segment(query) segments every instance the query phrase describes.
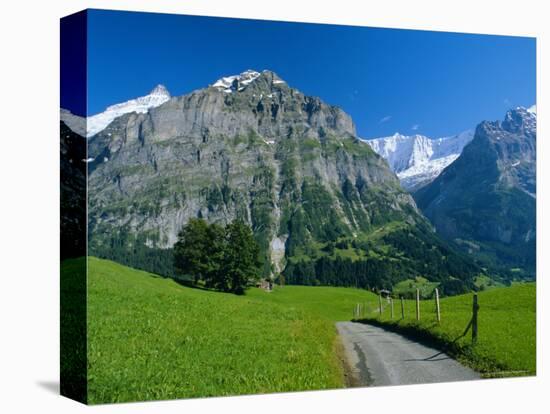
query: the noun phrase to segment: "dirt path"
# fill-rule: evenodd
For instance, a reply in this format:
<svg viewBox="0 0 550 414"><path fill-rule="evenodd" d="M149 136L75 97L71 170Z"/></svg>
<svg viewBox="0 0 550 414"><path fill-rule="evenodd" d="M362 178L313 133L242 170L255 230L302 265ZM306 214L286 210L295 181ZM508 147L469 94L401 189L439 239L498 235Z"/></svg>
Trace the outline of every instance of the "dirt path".
<svg viewBox="0 0 550 414"><path fill-rule="evenodd" d="M361 387L367 385L374 386L414 384L471 380L481 378L478 373L462 365L447 355L437 350L408 339L396 333L387 331L382 328L369 325L351 322L337 322L336 327L342 339L346 357L356 384Z"/></svg>

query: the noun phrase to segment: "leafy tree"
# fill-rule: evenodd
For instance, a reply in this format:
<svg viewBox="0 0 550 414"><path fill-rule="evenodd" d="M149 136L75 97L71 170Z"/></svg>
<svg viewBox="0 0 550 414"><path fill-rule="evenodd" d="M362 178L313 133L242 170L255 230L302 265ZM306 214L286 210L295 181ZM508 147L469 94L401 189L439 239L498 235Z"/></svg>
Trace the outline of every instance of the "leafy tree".
<svg viewBox="0 0 550 414"><path fill-rule="evenodd" d="M226 291L230 291L236 294L243 294L245 289L260 277L261 265L259 258L260 251L251 229L240 220L235 220L226 227L225 248L223 254L222 265L217 275L217 288Z"/></svg>
<svg viewBox="0 0 550 414"><path fill-rule="evenodd" d="M222 264L225 247L225 229L219 225L215 224L210 224L207 229L206 234L206 242L207 246L205 249L206 254L208 257L206 271L204 275L204 279L207 287L215 287L219 274L220 268Z"/></svg>
<svg viewBox="0 0 550 414"><path fill-rule="evenodd" d="M223 228L215 224L209 225L205 220L198 218L193 218L183 227L178 236L178 240L174 246L174 265L176 273L182 275L193 275L196 284L199 280L204 280L208 284L212 285L219 269L223 251Z"/></svg>
<svg viewBox="0 0 550 414"><path fill-rule="evenodd" d="M462 280L456 279L449 279L451 280L446 280L441 283L439 287L442 294L449 296L462 294L466 293L470 290Z"/></svg>
<svg viewBox="0 0 550 414"><path fill-rule="evenodd" d="M177 273L181 275L193 275L195 283L203 280L206 286L222 291L243 294L248 286L259 278L261 270L261 263L259 259L260 249L250 227L238 220L234 221L225 228L215 224L209 224L204 220L199 218L190 220L182 229L178 236L178 240L174 247L174 266Z"/></svg>

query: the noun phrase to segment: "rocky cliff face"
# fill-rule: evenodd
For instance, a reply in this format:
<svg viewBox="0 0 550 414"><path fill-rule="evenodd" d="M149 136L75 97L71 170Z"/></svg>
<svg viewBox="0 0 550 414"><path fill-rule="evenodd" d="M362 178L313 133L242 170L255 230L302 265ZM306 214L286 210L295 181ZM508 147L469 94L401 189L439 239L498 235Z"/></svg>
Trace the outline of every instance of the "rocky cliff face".
<svg viewBox="0 0 550 414"><path fill-rule="evenodd" d="M60 215L61 241L61 259L84 256L86 251L86 141L84 137L76 133L62 120L60 124ZM85 126L85 122L81 117L79 122L77 117L72 116L68 122L76 129L83 132L82 121ZM67 114L62 115L62 119ZM75 121L74 125L71 121Z"/></svg>
<svg viewBox="0 0 550 414"><path fill-rule="evenodd" d="M318 98L306 96L269 71L260 72L248 71L240 75L220 79L211 86L180 97L175 97L145 113L131 113L120 116L89 141L88 154L94 160L89 163L89 229L91 254L106 255L114 249L134 249L138 246L146 246L150 249L166 249L173 245L182 226L192 217L202 217L212 222L227 223L237 217L251 225L265 255L265 274L281 272L289 259L311 257L311 251L342 238L356 238L388 224L398 222L408 226L427 222L418 212L411 196L403 190L383 159L357 137L352 119L339 108L325 104Z"/></svg>
<svg viewBox="0 0 550 414"><path fill-rule="evenodd" d="M495 263L506 268L520 268L529 275L534 275L536 227L536 113L523 107L508 112L503 121L481 123L477 128L472 142L464 148L463 154L432 183L415 194L418 205L434 224L441 235L455 241L484 263Z"/></svg>

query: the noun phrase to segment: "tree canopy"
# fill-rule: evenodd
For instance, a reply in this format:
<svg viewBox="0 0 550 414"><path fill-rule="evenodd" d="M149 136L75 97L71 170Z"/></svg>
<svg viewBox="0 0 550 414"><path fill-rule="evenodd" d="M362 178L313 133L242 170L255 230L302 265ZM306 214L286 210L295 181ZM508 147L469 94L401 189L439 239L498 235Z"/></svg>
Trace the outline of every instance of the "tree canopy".
<svg viewBox="0 0 550 414"><path fill-rule="evenodd" d="M241 294L260 277L261 263L259 259L260 249L249 226L239 220L235 220L224 228L219 225L207 223L204 219L193 218L183 227L178 236L178 240L174 246L174 265L178 275L191 275L196 283L203 281L205 286L226 292Z"/></svg>

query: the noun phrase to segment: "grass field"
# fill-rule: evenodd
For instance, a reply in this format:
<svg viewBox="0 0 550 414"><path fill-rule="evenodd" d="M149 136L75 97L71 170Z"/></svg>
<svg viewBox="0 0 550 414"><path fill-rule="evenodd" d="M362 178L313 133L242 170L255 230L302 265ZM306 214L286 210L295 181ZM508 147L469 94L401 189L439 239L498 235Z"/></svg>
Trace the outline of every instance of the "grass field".
<svg viewBox="0 0 550 414"><path fill-rule="evenodd" d="M399 300L394 300L394 317L392 321L389 303L383 300L383 314L379 315L377 299L365 305L365 320L394 329L433 343L444 348L458 359L489 377L532 375L536 374L536 283L524 283L505 288L496 288L478 293L479 306L478 337L476 345L472 346L470 330L465 336L461 337L472 316L472 294L443 298L440 303L441 311L441 324L436 322L435 302L431 300L421 301L420 322L416 322L415 300L404 300L405 318L401 320L401 309Z"/></svg>
<svg viewBox="0 0 550 414"><path fill-rule="evenodd" d="M471 294L441 299L442 324L436 324L433 301L422 301L420 324L415 321L414 301L405 301L406 319L397 321L400 314L399 302L395 301L395 320L391 320L387 303L381 318L377 316L378 297L371 293L360 289L344 288L287 286L278 287L271 293L258 289L250 289L244 297L182 286L174 281L104 260L90 257L88 281L88 403L103 403L323 389L344 387L344 378L340 351L334 321L351 319L353 307L358 303L367 304L367 315L372 321L445 346L462 333L471 315ZM535 284L522 284L507 288L497 288L479 293L479 340L475 347L469 347L469 335L456 341L448 350L463 361L490 376L504 376L535 373Z"/></svg>
<svg viewBox="0 0 550 414"><path fill-rule="evenodd" d="M334 320L350 320L353 303L374 297L367 292L355 289L333 288L284 287L271 293L252 288L245 297L185 287L175 282L104 260L90 258L88 284L88 372L89 376L88 399L91 404L142 400L165 399L336 388L344 386L342 363L339 359L337 336L334 325Z"/></svg>

